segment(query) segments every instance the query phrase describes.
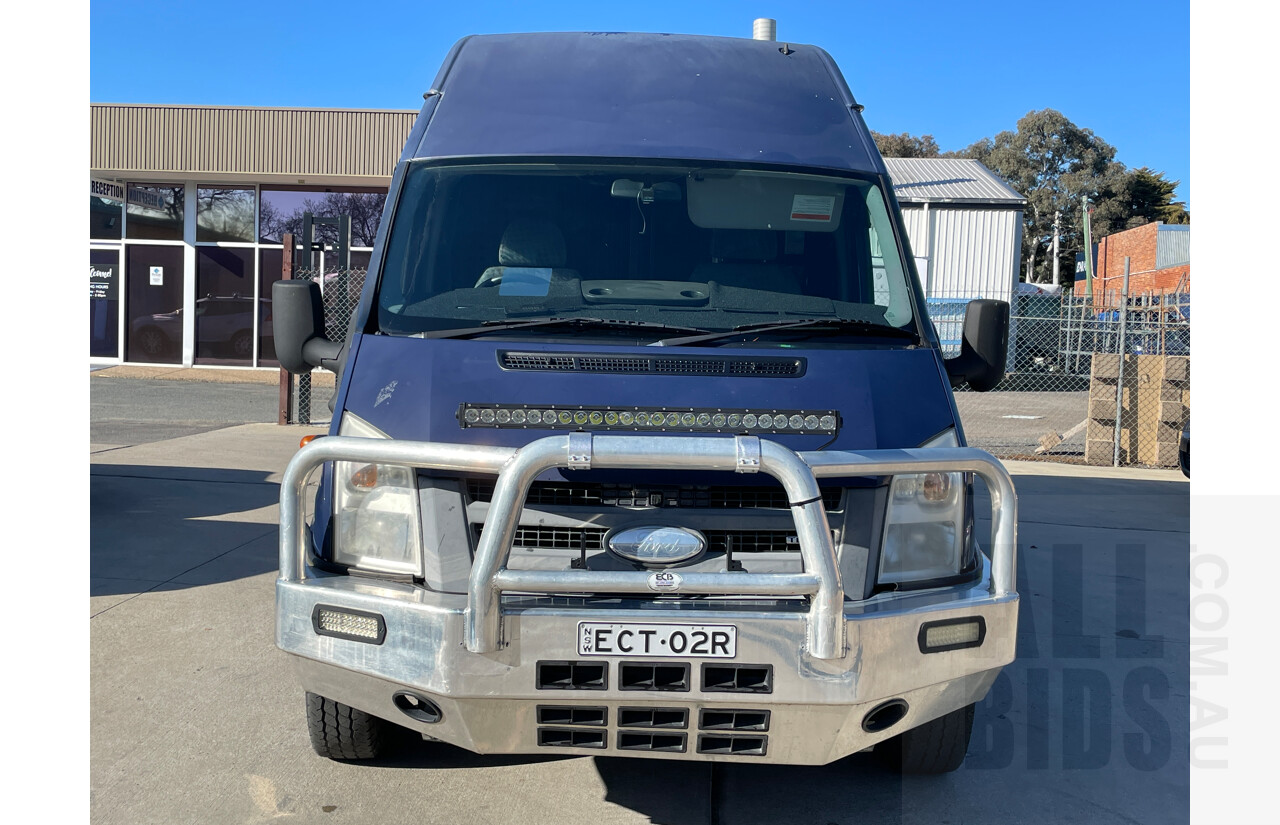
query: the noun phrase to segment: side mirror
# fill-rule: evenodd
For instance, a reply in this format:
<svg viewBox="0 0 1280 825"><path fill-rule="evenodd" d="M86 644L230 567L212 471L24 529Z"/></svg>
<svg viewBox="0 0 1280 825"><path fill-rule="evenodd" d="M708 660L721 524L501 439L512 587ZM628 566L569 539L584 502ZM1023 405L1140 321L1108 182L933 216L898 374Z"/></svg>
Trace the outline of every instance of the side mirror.
<svg viewBox="0 0 1280 825"><path fill-rule="evenodd" d="M957 387L967 382L973 390L983 392L991 390L1004 379L1007 354L1010 308L1007 302L992 300L975 300L968 303L965 314L960 355L944 362L953 387Z"/></svg>
<svg viewBox="0 0 1280 825"><path fill-rule="evenodd" d="M340 359L344 345L326 339L321 292L317 283L309 280L282 280L272 284L272 301L273 327L276 355L282 367L292 373L305 373L318 366L336 373L341 369Z"/></svg>

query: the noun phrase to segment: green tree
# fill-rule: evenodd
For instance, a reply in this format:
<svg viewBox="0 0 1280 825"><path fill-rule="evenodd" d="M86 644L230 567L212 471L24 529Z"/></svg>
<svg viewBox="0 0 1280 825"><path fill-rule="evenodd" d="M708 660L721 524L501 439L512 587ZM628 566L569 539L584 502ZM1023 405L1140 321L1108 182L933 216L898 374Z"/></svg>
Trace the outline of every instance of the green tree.
<svg viewBox="0 0 1280 825"><path fill-rule="evenodd" d="M1124 185L1122 194L1125 204L1125 226L1129 228L1158 220L1168 224L1189 224L1189 215L1185 203L1174 200L1176 188L1180 185L1180 181L1168 181L1162 172L1157 172L1145 167L1130 171Z"/></svg>
<svg viewBox="0 0 1280 825"><path fill-rule="evenodd" d="M906 158L936 158L940 156L939 148L932 135L924 135L920 137L913 136L905 132L894 135L886 135L871 131L872 136L880 153L883 157Z"/></svg>
<svg viewBox="0 0 1280 825"><path fill-rule="evenodd" d="M1078 126L1054 109L1030 112L1018 121L1015 131L1005 131L944 156L973 158L981 162L1029 200L1024 216L1023 251L1026 281L1050 281L1052 269L1051 255L1055 216L1059 225L1059 261L1063 272L1071 272L1075 253L1083 249L1083 196L1087 195L1096 206L1092 219L1094 237L1125 227L1119 222L1124 208L1115 202L1122 192L1127 173L1125 166L1115 160L1116 149L1089 130Z"/></svg>

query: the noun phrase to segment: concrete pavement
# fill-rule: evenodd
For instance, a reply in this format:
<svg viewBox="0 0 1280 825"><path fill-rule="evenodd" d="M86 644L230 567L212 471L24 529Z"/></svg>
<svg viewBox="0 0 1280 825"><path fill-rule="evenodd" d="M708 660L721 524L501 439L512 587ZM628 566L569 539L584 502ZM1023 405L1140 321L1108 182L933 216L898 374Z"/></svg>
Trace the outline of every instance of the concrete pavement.
<svg viewBox="0 0 1280 825"><path fill-rule="evenodd" d="M416 744L377 764L339 764L314 756L307 741L302 694L273 640L277 483L302 434L319 429L250 424L115 448L91 455L91 811L96 823L425 823L647 823L1060 822L1171 823L1187 819L1186 729L1188 486L1176 471L1116 471L1042 464L1012 465L1021 505L1019 587L1023 600L1018 662L1004 673L980 710L965 768L944 777L902 778L881 771L865 753L817 769L582 758L479 757L447 746Z"/></svg>

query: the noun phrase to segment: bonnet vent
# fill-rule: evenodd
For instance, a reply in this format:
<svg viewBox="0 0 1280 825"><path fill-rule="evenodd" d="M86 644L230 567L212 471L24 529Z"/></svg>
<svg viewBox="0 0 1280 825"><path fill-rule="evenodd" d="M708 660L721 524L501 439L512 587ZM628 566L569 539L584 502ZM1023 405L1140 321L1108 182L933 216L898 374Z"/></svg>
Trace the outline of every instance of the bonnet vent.
<svg viewBox="0 0 1280 825"><path fill-rule="evenodd" d="M582 372L595 373L798 378L804 375L806 363L804 358L786 357L694 357L678 355L603 355L596 353L559 353L499 351L497 355L502 369L549 372Z"/></svg>

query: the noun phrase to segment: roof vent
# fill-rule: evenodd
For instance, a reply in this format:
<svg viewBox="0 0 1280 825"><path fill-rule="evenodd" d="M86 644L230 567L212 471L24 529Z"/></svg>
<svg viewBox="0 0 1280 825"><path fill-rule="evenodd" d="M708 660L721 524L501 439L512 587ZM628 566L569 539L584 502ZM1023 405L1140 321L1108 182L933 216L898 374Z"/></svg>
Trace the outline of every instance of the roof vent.
<svg viewBox="0 0 1280 825"><path fill-rule="evenodd" d="M776 41L776 20L771 18L756 18L753 23L753 39L757 40Z"/></svg>

